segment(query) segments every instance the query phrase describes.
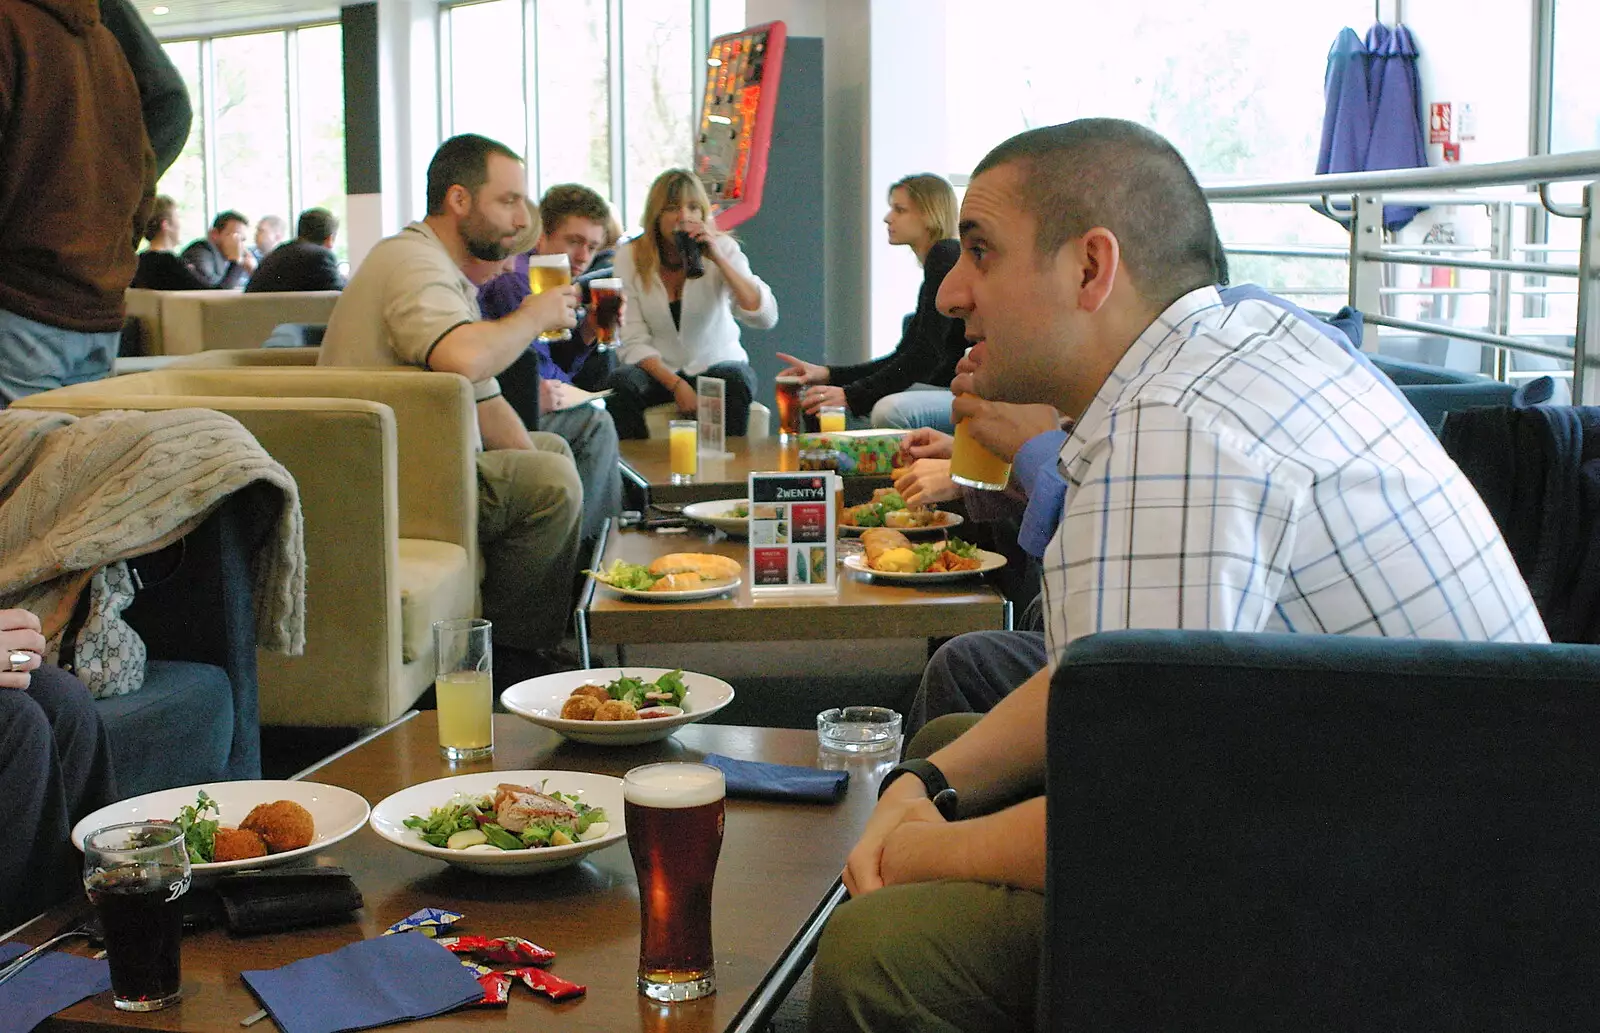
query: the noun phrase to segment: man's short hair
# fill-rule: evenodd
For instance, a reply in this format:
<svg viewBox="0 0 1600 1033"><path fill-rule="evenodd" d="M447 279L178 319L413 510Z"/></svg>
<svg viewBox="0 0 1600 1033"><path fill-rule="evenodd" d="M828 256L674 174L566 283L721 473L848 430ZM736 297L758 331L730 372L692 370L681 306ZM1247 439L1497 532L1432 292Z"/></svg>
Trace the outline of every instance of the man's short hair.
<svg viewBox="0 0 1600 1033"><path fill-rule="evenodd" d="M462 134L446 140L438 149L430 162L427 172L426 202L428 215L444 214L446 194L452 186L459 185L475 196L477 191L488 179L488 159L491 154L498 154L520 163L523 159L506 145L477 134Z"/></svg>
<svg viewBox="0 0 1600 1033"><path fill-rule="evenodd" d="M334 236L339 227L339 221L333 213L324 208L317 207L304 210L298 217L296 232L297 240L320 244Z"/></svg>
<svg viewBox="0 0 1600 1033"><path fill-rule="evenodd" d="M237 210L224 210L215 217L211 225L212 230L221 231L231 222L236 221L248 226L250 220Z"/></svg>
<svg viewBox="0 0 1600 1033"><path fill-rule="evenodd" d="M160 232L163 223L174 217L177 207L176 201L168 195L155 195L150 215L146 222L143 235L145 240L153 242L156 237Z"/></svg>
<svg viewBox="0 0 1600 1033"><path fill-rule="evenodd" d="M1053 255L1061 246L1098 226L1109 230L1119 242L1121 258L1141 298L1163 309L1188 291L1219 282L1227 273L1208 201L1183 158L1164 137L1135 123L1111 118L1088 118L1022 132L997 146L976 166L974 177L1002 165L1016 164L1021 171L1020 200L1023 208L1036 219L1036 246L1041 254Z"/></svg>
<svg viewBox="0 0 1600 1033"><path fill-rule="evenodd" d="M551 231L557 230L568 217L578 217L590 220L606 227L611 219L610 206L595 190L581 184L569 183L554 185L547 190L539 202L539 212L541 225Z"/></svg>

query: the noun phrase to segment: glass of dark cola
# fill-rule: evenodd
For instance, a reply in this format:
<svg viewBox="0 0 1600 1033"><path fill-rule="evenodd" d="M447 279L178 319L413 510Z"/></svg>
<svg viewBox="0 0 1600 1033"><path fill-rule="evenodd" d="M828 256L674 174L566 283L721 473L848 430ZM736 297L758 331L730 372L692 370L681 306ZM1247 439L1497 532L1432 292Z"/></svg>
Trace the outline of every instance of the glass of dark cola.
<svg viewBox="0 0 1600 1033"><path fill-rule="evenodd" d="M160 822L133 822L106 827L89 834L84 840L84 885L102 926L116 1009L139 1012L156 1011L180 1000L183 895L190 887L191 867L183 833L177 825Z"/></svg>

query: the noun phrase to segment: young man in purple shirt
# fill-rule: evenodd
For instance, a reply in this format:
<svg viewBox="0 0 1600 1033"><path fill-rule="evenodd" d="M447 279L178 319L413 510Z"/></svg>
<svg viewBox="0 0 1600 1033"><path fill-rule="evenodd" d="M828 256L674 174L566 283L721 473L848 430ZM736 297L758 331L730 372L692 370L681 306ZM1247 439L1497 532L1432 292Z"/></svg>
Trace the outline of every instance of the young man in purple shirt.
<svg viewBox="0 0 1600 1033"><path fill-rule="evenodd" d="M585 490L583 538L595 538L604 519L621 513L621 492L616 431L609 414L590 405L569 405L572 380L594 353L595 328L592 312L573 329L571 341L553 343L534 339L523 354L497 377L505 396L529 428L551 432L569 441ZM486 320L516 311L529 292L528 255L567 253L574 280L587 271L596 253L610 242L610 209L595 191L576 183L551 186L539 203L537 224L540 229L531 251L522 251L509 261L508 271L481 285L477 301Z"/></svg>

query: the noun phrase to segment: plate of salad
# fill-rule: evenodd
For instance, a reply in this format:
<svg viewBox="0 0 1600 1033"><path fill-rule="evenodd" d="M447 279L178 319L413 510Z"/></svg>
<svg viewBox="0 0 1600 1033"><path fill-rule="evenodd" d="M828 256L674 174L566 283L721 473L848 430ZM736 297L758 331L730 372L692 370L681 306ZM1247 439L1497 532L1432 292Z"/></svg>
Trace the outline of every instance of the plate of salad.
<svg viewBox="0 0 1600 1033"><path fill-rule="evenodd" d="M630 667L592 669L561 672L517 683L504 691L500 699L508 711L575 741L604 746L634 745L666 739L679 727L706 718L734 700L734 687L719 679L692 672L656 668ZM578 695L589 696L595 708L571 701Z"/></svg>
<svg viewBox="0 0 1600 1033"><path fill-rule="evenodd" d="M289 780L242 780L180 787L153 792L108 805L84 817L73 829L72 840L80 849L87 835L104 826L137 821L173 822L183 828L195 876L206 876L241 869L266 867L312 855L352 835L368 822L369 808L365 799L348 789L314 782ZM303 808L314 822L308 845L274 852L232 860L214 861L218 830L236 828L248 819L258 806L272 804L289 800Z"/></svg>
<svg viewBox="0 0 1600 1033"><path fill-rule="evenodd" d="M911 538L941 537L947 531L963 523L963 517L959 514L921 506L908 506L900 494L892 489L876 489L870 501L846 508L837 529L842 536L855 536L873 527L888 527L899 531Z"/></svg>
<svg viewBox="0 0 1600 1033"><path fill-rule="evenodd" d="M384 799L371 810L370 826L382 838L413 853L469 871L490 875L530 875L566 867L592 852L614 844L625 838L622 781L612 776L559 770L488 771L448 777L411 786Z"/></svg>

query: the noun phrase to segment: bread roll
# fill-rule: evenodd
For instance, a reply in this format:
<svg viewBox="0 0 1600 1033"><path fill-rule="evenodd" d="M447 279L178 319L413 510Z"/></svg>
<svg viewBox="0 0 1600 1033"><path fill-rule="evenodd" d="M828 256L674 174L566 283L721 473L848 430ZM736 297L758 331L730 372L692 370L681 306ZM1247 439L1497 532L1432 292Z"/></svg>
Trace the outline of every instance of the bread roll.
<svg viewBox="0 0 1600 1033"><path fill-rule="evenodd" d="M657 575L691 570L706 580L722 580L737 577L741 569L738 562L728 557L715 554L699 553L674 553L657 558L648 568L650 573Z"/></svg>
<svg viewBox="0 0 1600 1033"><path fill-rule="evenodd" d="M694 571L677 571L665 574L650 588L651 592L685 591L702 587L702 576Z"/></svg>
<svg viewBox="0 0 1600 1033"><path fill-rule="evenodd" d="M862 532L861 539L866 555L867 565L874 569L881 569L876 561L886 552L893 549L911 549L910 541L899 531L888 528L872 528Z"/></svg>

